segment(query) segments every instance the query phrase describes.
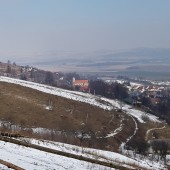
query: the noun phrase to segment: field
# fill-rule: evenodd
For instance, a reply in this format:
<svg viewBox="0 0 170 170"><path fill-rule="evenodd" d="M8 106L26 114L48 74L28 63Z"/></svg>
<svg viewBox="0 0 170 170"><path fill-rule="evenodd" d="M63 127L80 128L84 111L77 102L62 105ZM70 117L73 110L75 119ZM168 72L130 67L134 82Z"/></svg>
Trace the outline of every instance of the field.
<svg viewBox="0 0 170 170"><path fill-rule="evenodd" d="M1 110L0 114L1 126L1 134L4 134L8 132L13 135L18 134L25 137L33 137L39 139L43 139L77 145L83 147L89 147L127 154L125 147L128 145L133 147L136 142L153 139L155 132L160 139L166 139L170 138L169 125L166 124L161 120L156 117L131 106L119 102L121 101L107 99L99 96L95 96L90 94L65 90L36 83L1 77L0 80L0 104ZM120 105L122 106L122 110L120 109Z"/></svg>
<svg viewBox="0 0 170 170"><path fill-rule="evenodd" d="M115 110L105 110L85 103L72 100L50 94L45 93L29 88L23 87L18 85L1 82L0 85L0 106L1 110L0 114L1 126L2 131L8 131L14 133L19 133L22 135L27 135L36 137L41 138L54 140L59 141L67 141L68 143L79 144L79 140L75 138L75 134L80 135L82 128L86 134L93 133L98 133L98 136L106 135L111 134L107 141L111 145L114 150L117 150L121 140L125 140L131 133L131 129L121 129L125 130L125 135L119 134L115 139L109 140L114 130L119 128L122 116L124 117L123 126L127 126L131 121L131 128L133 131L134 125L132 120L122 113ZM47 108L49 104L50 99L52 101L53 109L49 111ZM102 147L98 145L95 147L101 148L105 148L104 143ZM88 138L87 141L83 144L87 145ZM129 121L125 120L125 116ZM114 120L110 121L112 120L114 116ZM84 126L82 125L84 122Z"/></svg>

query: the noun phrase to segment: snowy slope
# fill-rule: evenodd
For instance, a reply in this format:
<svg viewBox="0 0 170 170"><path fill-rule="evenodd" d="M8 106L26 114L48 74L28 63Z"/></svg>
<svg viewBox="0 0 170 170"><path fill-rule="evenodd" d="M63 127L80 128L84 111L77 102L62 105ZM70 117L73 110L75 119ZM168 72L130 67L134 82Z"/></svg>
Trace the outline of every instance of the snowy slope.
<svg viewBox="0 0 170 170"><path fill-rule="evenodd" d="M9 162L14 164L22 168L32 170L80 170L87 170L91 169L96 170L110 170L110 168L90 163L83 161L78 160L57 155L49 153L48 153L34 149L28 148L14 144L4 142L0 141L0 159L2 159ZM2 166L0 166L0 167L4 167Z"/></svg>
<svg viewBox="0 0 170 170"><path fill-rule="evenodd" d="M13 144L8 143L0 142L0 146L1 150L0 159L3 158L4 160L4 154L7 162L8 161L9 161L16 164L21 167L30 167L29 169L55 169L67 169L71 170L73 169L78 170L76 169L82 170L87 169L98 170L96 169L104 170L111 169L106 167L105 167L73 159L47 153L33 149L20 146ZM44 140L26 139L20 139L22 140L27 140L27 142L49 148L74 154L79 155L86 157L103 161L110 162L116 165L120 165L129 168L133 168L133 166L140 167L140 169L144 169L145 168L149 170L157 169L158 170L166 170L166 167L162 164L157 162L153 162L146 159L141 159L136 157L135 159L130 158L126 156L124 156L118 153L94 149L78 147L78 146L61 143L57 142L53 142ZM11 151L11 155L9 155L10 153Z"/></svg>
<svg viewBox="0 0 170 170"><path fill-rule="evenodd" d="M0 170L11 170L13 169L9 168L6 166L2 164L0 164Z"/></svg>
<svg viewBox="0 0 170 170"><path fill-rule="evenodd" d="M73 91L66 90L58 88L45 85L22 80L16 79L0 76L0 81L3 82L11 83L16 84L38 90L39 91L55 95L78 101L86 103L102 108L102 109L111 110L114 108L120 108L120 102L116 100L107 99L102 97L92 95L92 94L85 93ZM143 112L135 109L130 108L130 106L126 104L124 104L123 107L124 112L129 113L127 114L131 115L136 118L139 122L144 123L143 119L142 121L142 116L147 114ZM152 121L155 122L160 122L156 116L152 115L147 113L148 118Z"/></svg>
<svg viewBox="0 0 170 170"><path fill-rule="evenodd" d="M30 142L34 144L38 144L41 146L54 149L59 150L66 152L72 153L78 155L82 155L86 157L91 157L89 158L97 159L103 161L109 161L112 163L126 167L133 168L129 165L135 165L143 168L152 169L158 169L156 170L163 169L161 170L166 169L161 163L148 161L147 159L143 160L139 159L140 158L133 159L126 156L122 155L118 153L106 151L95 149L87 148L83 148L78 146L67 144L57 142L53 142L44 140L42 141L33 139L32 138Z"/></svg>

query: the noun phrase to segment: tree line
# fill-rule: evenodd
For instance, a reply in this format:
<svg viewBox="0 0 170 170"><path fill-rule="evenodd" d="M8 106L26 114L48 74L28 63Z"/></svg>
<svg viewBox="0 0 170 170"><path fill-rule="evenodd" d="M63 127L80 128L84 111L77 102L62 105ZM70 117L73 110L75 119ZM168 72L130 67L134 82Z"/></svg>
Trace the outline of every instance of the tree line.
<svg viewBox="0 0 170 170"><path fill-rule="evenodd" d="M155 115L162 119L166 120L167 123L170 123L170 97L169 95L165 95L167 96L162 97L157 104L153 104L151 101L151 99L145 96L141 97L141 102L144 107L145 105L145 107L150 109L149 113L150 111L150 113Z"/></svg>
<svg viewBox="0 0 170 170"><path fill-rule="evenodd" d="M90 93L94 93L96 95L101 95L101 96L113 99L116 99L123 100L128 97L128 89L122 84L120 84L116 82L110 83L110 84L101 80L93 80L91 81L90 82L90 86L89 84L90 92Z"/></svg>

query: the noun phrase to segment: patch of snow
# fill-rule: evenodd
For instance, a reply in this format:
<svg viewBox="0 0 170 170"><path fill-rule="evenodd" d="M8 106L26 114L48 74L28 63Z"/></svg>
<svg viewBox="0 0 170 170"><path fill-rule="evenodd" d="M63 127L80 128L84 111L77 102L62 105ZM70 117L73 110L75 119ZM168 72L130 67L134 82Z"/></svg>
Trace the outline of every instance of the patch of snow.
<svg viewBox="0 0 170 170"><path fill-rule="evenodd" d="M123 123L124 117L123 117L120 122L120 126L118 128L114 130L115 131L111 133L106 136L106 138L113 137L117 134L122 131L123 127Z"/></svg>
<svg viewBox="0 0 170 170"><path fill-rule="evenodd" d="M143 119L142 120L142 116L143 116L147 115L150 121L155 122L161 123L160 122L158 119L159 118L155 116L148 113L146 113L142 111L132 108L128 105L127 104L123 104L122 110L128 114L134 117L141 123L145 123ZM121 101L108 99L104 98L100 98L103 100L108 102L115 108L116 108L120 109L122 104L119 102Z"/></svg>
<svg viewBox="0 0 170 170"><path fill-rule="evenodd" d="M51 129L41 128L31 128L33 132L33 133L37 134L35 133L40 134L51 134L52 130Z"/></svg>
<svg viewBox="0 0 170 170"><path fill-rule="evenodd" d="M10 168L9 168L6 166L2 164L0 164L0 170L14 170Z"/></svg>
<svg viewBox="0 0 170 170"><path fill-rule="evenodd" d="M121 131L123 127L122 126L118 127L118 128L114 130L115 131L111 133L106 136L106 138L113 137Z"/></svg>
<svg viewBox="0 0 170 170"><path fill-rule="evenodd" d="M52 106L46 106L45 109L49 111L52 111L52 109L53 111Z"/></svg>

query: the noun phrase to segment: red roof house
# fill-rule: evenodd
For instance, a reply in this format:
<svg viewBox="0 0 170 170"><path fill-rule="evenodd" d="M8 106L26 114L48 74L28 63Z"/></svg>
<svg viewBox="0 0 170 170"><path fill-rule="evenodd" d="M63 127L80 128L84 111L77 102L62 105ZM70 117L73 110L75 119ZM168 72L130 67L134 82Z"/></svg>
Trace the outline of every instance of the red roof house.
<svg viewBox="0 0 170 170"><path fill-rule="evenodd" d="M73 79L73 88L75 89L77 87L81 88L78 90L83 91L87 91L89 87L89 81L87 80L77 80Z"/></svg>

